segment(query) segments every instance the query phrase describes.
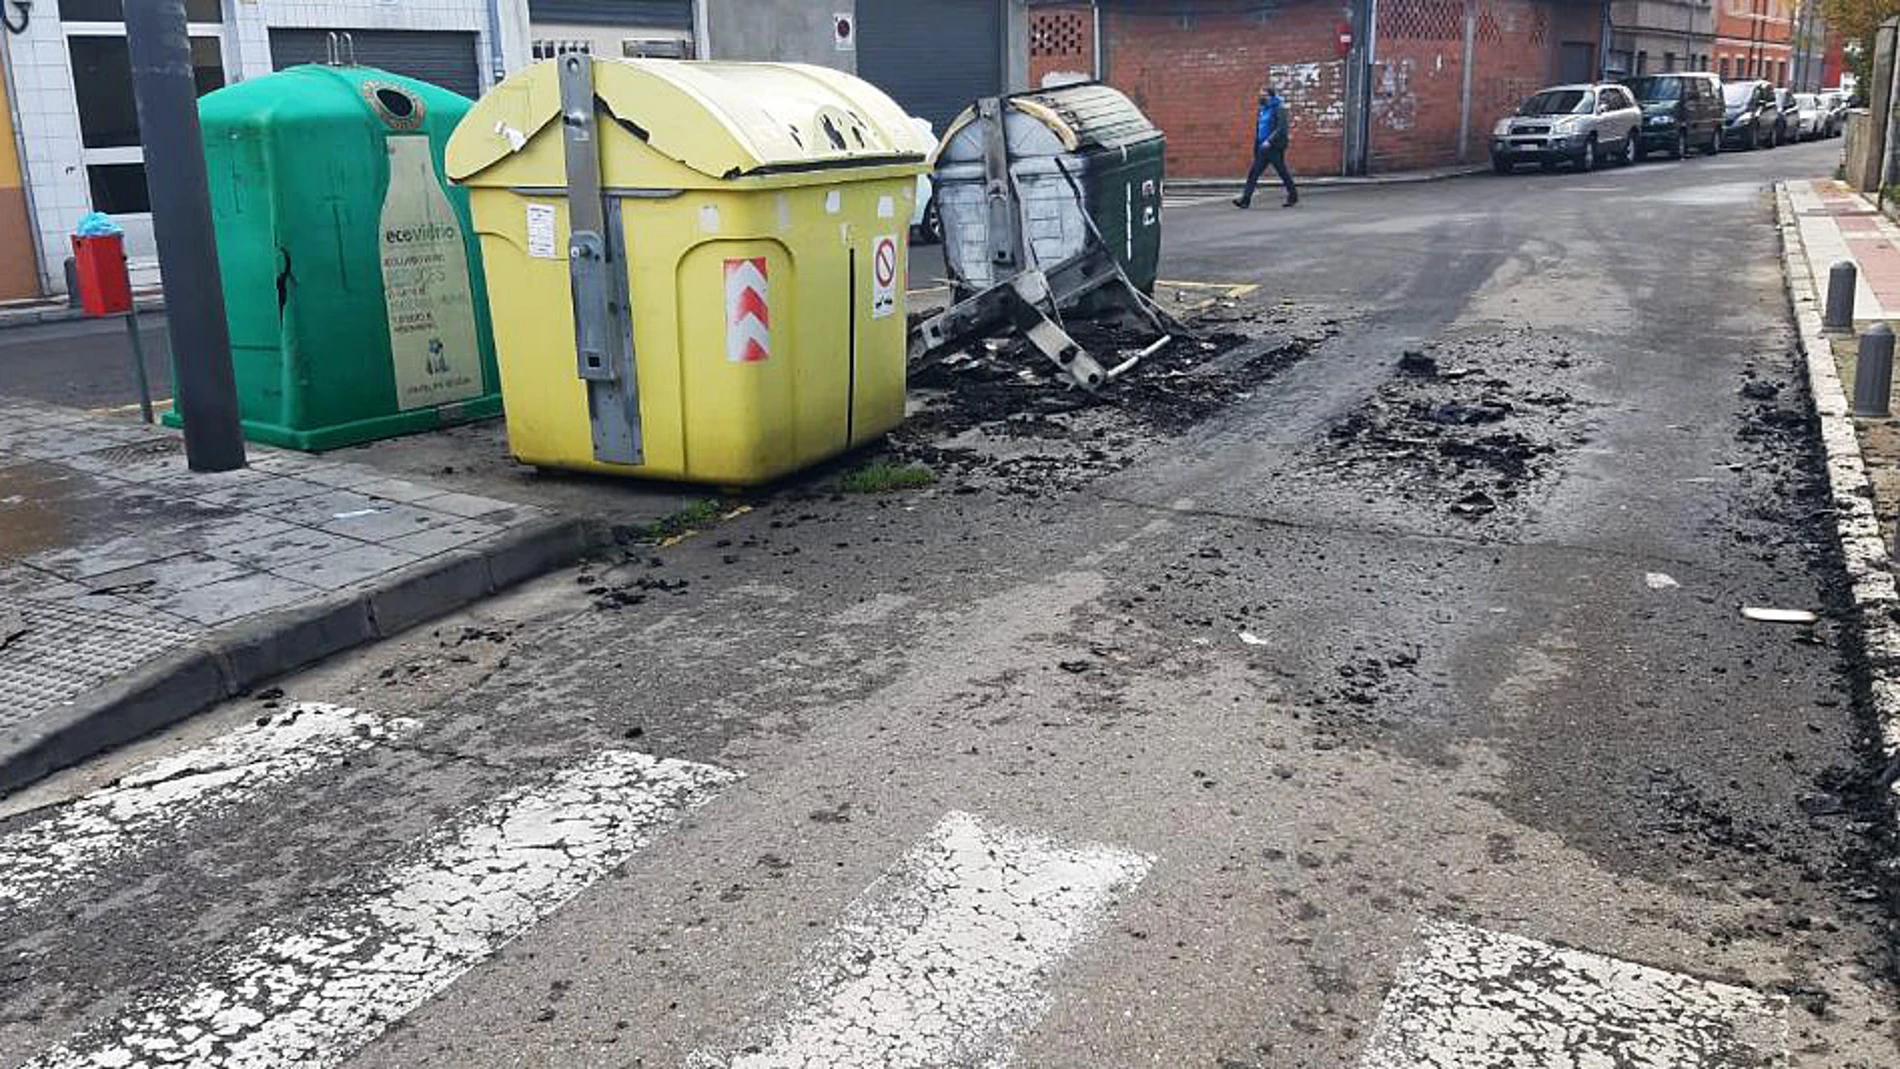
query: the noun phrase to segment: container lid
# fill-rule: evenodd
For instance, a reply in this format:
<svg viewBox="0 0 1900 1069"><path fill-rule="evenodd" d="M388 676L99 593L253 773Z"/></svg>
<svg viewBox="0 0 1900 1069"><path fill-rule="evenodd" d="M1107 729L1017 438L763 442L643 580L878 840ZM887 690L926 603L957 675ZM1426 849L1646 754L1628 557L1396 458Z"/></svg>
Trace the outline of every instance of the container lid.
<svg viewBox="0 0 1900 1069"><path fill-rule="evenodd" d="M212 126L266 122L293 126L301 121L352 120L359 116L368 116L392 133L443 130L455 124L472 104L464 97L434 85L375 68L356 66L301 65L237 82L199 98L201 121Z"/></svg>
<svg viewBox="0 0 1900 1069"><path fill-rule="evenodd" d="M1062 152L1081 153L1117 149L1163 137L1162 132L1124 93L1100 83L1086 82L1016 94L1003 98L1006 112L1031 118L1049 131L1061 145ZM956 136L977 120L974 105L953 120L943 139L947 151L954 143L959 151L944 153L958 160L972 148L981 153L980 141ZM1046 148L1029 141L1014 128L1018 125L1006 116L1005 125L1011 132L1012 151L1035 152Z"/></svg>
<svg viewBox="0 0 1900 1069"><path fill-rule="evenodd" d="M933 147L896 103L869 83L839 71L810 65L595 58L592 65L597 103L611 119L658 152L703 175L720 179L849 165L921 164ZM516 73L478 101L449 143L446 168L453 179L463 181L518 152L547 129L557 137L560 100L558 61L549 59Z"/></svg>

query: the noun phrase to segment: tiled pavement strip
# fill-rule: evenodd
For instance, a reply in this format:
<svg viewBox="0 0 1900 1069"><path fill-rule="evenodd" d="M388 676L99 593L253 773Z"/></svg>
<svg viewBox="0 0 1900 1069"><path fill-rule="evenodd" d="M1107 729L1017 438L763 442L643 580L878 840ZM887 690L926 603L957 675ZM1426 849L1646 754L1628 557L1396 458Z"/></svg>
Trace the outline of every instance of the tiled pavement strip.
<svg viewBox="0 0 1900 1069"><path fill-rule="evenodd" d="M1790 182L1785 189L1796 217L1807 257L1816 268L1815 276L1824 291L1829 267L1840 260L1854 260L1859 271L1854 314L1858 321L1882 320L1900 309L1900 227L1883 217L1873 205L1838 182L1819 180L1811 182Z"/></svg>
<svg viewBox="0 0 1900 1069"><path fill-rule="evenodd" d="M389 588L449 563L468 565L484 551L548 536L558 548L528 554L553 565L563 546L579 551L580 534L539 509L389 476L378 469L251 445L248 468L215 474L189 472L177 432L18 400L0 399L0 755L35 732L35 721L83 703L89 693L235 628L356 601L374 616L365 593ZM389 631L372 619L363 631ZM11 786L0 770L0 793Z"/></svg>

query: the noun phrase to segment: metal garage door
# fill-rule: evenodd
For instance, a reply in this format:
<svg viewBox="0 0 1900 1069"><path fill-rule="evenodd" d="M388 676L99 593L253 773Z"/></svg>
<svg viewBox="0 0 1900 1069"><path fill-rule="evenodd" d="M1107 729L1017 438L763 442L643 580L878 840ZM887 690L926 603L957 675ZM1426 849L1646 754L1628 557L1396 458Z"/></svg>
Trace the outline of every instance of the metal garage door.
<svg viewBox="0 0 1900 1069"><path fill-rule="evenodd" d="M1004 89L1004 37L1002 13L1005 0L857 0L858 74L883 89L911 113L930 120L940 134L954 117L978 97L997 94Z"/></svg>
<svg viewBox="0 0 1900 1069"><path fill-rule="evenodd" d="M356 62L425 81L472 98L481 94L477 33L467 32L350 30ZM269 34L273 68L279 70L305 63L324 63L327 57L330 31L302 29L272 29Z"/></svg>
<svg viewBox="0 0 1900 1069"><path fill-rule="evenodd" d="M559 24L637 27L643 29L670 29L691 31L693 27L693 0L529 0L530 19L533 24Z"/></svg>

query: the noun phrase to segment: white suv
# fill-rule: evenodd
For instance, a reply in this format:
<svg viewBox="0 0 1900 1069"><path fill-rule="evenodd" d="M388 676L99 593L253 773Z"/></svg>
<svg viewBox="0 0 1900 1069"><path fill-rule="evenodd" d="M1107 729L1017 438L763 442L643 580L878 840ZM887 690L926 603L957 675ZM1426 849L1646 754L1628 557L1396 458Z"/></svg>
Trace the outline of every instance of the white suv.
<svg viewBox="0 0 1900 1069"><path fill-rule="evenodd" d="M1527 99L1514 116L1499 121L1493 131L1491 154L1494 170L1501 174L1508 173L1520 162L1537 162L1548 170L1568 160L1580 170L1593 170L1603 159L1614 159L1634 163L1639 145L1643 114L1632 95L1621 85L1604 83L1563 85L1545 89Z"/></svg>

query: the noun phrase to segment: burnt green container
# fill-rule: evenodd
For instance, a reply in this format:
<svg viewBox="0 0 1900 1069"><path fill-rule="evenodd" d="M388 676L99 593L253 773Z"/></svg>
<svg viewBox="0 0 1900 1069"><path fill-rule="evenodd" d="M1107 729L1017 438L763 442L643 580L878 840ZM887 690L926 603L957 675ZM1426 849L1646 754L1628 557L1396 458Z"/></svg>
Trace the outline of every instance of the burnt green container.
<svg viewBox="0 0 1900 1069"><path fill-rule="evenodd" d="M1022 204L1023 239L1034 262L1048 268L1082 251L1088 239L1085 212L1134 284L1151 293L1159 268L1166 137L1123 93L1100 83L1083 83L1004 96L1001 105L1011 175ZM999 282L990 259L990 213L986 177L986 124L973 107L952 123L939 150L934 190L944 233L946 263L960 291L977 291Z"/></svg>
<svg viewBox="0 0 1900 1069"><path fill-rule="evenodd" d="M470 223L467 195L443 177L443 147L472 102L456 93L383 71L360 67L302 66L232 85L201 98L200 114L241 414L246 435L253 440L305 450L324 450L495 415L500 411L499 381L478 243Z"/></svg>

